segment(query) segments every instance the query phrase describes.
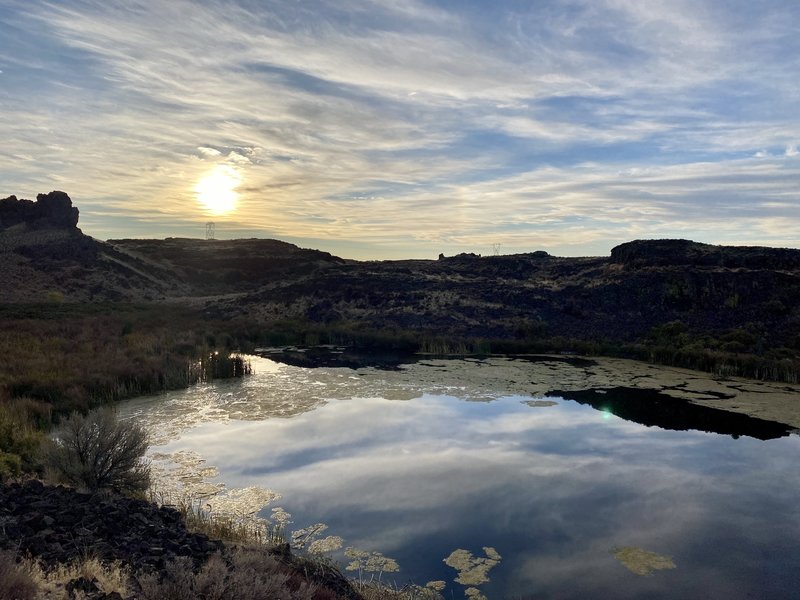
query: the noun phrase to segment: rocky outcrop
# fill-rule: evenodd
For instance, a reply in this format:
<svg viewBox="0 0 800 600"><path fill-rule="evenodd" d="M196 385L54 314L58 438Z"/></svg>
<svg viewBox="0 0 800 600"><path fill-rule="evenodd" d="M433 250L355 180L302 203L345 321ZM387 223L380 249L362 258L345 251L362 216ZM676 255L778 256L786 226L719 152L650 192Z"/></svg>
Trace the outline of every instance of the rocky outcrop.
<svg viewBox="0 0 800 600"><path fill-rule="evenodd" d="M621 244L612 249L610 262L631 267L648 267L693 266L756 269L789 270L800 268L800 250L795 249L739 246L720 246L705 244L683 239L658 239L656 240L637 240Z"/></svg>
<svg viewBox="0 0 800 600"><path fill-rule="evenodd" d="M222 548L222 543L188 531L179 512L171 507L158 507L145 501L110 493L92 495L61 486L53 487L32 480L22 484L11 484L0 487L0 548L18 551L36 558L47 564L61 563L84 557L89 553L108 561L119 560L137 570L159 569L177 557L188 557L198 565Z"/></svg>
<svg viewBox="0 0 800 600"><path fill-rule="evenodd" d="M78 208L73 206L70 197L62 191L53 191L47 194L38 194L35 202L30 200L20 199L13 195L0 200L0 230L23 223L32 229L54 228L59 229L76 229L79 218Z"/></svg>

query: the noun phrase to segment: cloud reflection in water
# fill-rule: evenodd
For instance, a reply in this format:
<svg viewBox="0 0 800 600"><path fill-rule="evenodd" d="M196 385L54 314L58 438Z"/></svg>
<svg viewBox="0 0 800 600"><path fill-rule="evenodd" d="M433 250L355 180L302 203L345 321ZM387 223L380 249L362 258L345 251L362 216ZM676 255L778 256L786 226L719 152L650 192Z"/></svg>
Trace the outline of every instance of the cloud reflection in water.
<svg viewBox="0 0 800 600"><path fill-rule="evenodd" d="M795 505L800 492L795 463L800 441L796 436L765 442L691 431L679 432L644 427L571 402L533 408L513 384L504 389L490 375L483 386L471 381L454 382L437 366L433 384L410 373L389 373L372 370L320 369L314 371L259 361L256 376L242 382L225 382L128 404L124 410L163 431L161 453L195 450L217 469L228 487L262 486L279 491L298 528L321 521L347 545L395 557L402 568L398 581L445 580L458 598L464 591L441 561L458 548L494 547L504 558L481 591L489 597L540 594L544 597L690 597L702 588L711 595L784 594L792 585L790 573L800 568L800 555L790 542L800 534ZM679 568L642 578L627 571L612 555L613 548L636 547L673 557ZM384 395L412 397L406 402L385 400ZM463 397L485 401L464 403Z"/></svg>

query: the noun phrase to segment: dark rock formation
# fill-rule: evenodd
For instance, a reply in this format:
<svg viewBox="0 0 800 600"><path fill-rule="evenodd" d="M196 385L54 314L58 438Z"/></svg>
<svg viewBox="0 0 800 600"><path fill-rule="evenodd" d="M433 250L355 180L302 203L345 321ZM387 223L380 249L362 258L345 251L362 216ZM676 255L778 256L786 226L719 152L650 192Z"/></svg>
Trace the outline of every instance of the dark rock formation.
<svg viewBox="0 0 800 600"><path fill-rule="evenodd" d="M75 229L79 219L79 212L77 207L73 207L70 197L62 191L53 191L48 194L38 194L36 202L24 199L18 199L13 195L0 200L0 229L6 228L23 223L27 224L29 228L36 229L52 228L63 229Z"/></svg>
<svg viewBox="0 0 800 600"><path fill-rule="evenodd" d="M219 553L227 563L236 547L187 530L182 515L175 509L109 492L81 493L63 486L46 486L39 481L31 480L21 484L0 485L0 550L7 550L42 561L48 567L91 556L104 562L119 561L137 574L157 572L162 575L177 558L188 558L197 569L213 554ZM277 559L288 576L287 587L307 583L317 587L315 599L335 600L339 598L357 600L361 598L348 581L338 570L322 562L314 562L293 555L287 543L265 550ZM123 600L116 592L106 594L99 589L96 581L81 576L67 583L66 590L70 598L83 598L87 600Z"/></svg>
<svg viewBox="0 0 800 600"><path fill-rule="evenodd" d="M796 269L800 267L800 250L795 249L739 246L716 246L683 239L660 239L658 240L636 240L619 245L612 249L610 262L635 267L694 266L759 269Z"/></svg>
<svg viewBox="0 0 800 600"><path fill-rule="evenodd" d="M47 564L66 562L92 554L103 560L119 560L137 570L159 569L177 557L188 557L198 565L223 547L222 543L203 535L188 532L180 513L173 508L156 506L147 502L109 493L91 495L61 486L55 487L45 486L40 482L32 480L22 484L12 484L0 487L0 548L12 550L31 555Z"/></svg>

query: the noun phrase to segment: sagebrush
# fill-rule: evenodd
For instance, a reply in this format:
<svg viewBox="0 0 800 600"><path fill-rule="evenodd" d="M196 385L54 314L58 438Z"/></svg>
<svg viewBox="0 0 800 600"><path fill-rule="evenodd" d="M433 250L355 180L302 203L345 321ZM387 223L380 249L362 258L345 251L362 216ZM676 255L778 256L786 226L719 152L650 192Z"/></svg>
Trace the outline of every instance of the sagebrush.
<svg viewBox="0 0 800 600"><path fill-rule="evenodd" d="M134 493L143 492L150 486L150 467L143 459L148 447L148 434L144 428L130 421L120 421L113 409L107 407L94 410L85 415L74 413L63 421L46 453L46 463L58 478L74 486L92 491L105 488Z"/></svg>

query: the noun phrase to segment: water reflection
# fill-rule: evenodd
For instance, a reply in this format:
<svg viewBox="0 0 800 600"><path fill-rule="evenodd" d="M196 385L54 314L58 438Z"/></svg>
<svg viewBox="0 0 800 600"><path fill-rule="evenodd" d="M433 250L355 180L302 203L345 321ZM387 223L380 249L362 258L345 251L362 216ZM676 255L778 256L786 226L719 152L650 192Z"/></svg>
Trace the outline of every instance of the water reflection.
<svg viewBox="0 0 800 600"><path fill-rule="evenodd" d="M436 361L396 371L300 368L266 362L256 364L257 375L242 382L226 383L129 403L123 410L165 433L159 453L196 452L207 461L195 469L217 469L208 482L235 488L262 487L279 492L297 530L325 523L333 544L394 560L400 568L396 581L446 582L445 597L464 598L469 589L472 597L663 598L709 597L788 597L795 591L800 554L794 542L800 532L796 499L800 493L795 463L800 441L796 436L765 442L701 432L648 428L578 403L520 393L534 379L517 362L475 363ZM482 584L472 586L444 562L458 549L492 561L488 548L502 557ZM614 554L622 549L636 549L673 560L678 568L654 571L648 578L635 574ZM332 555L345 566L348 559L340 548ZM385 399L394 393L411 399L400 402ZM530 407L529 401L556 404Z"/></svg>
<svg viewBox="0 0 800 600"><path fill-rule="evenodd" d="M650 427L655 426L665 429L676 430L696 430L729 435L735 438L747 436L762 440L767 440L787 436L792 432L793 428L782 423L757 418L742 414L695 404L683 399L676 399L656 390L627 388L615 388L607 390L556 391L555 395L590 406L607 414L612 415Z"/></svg>

